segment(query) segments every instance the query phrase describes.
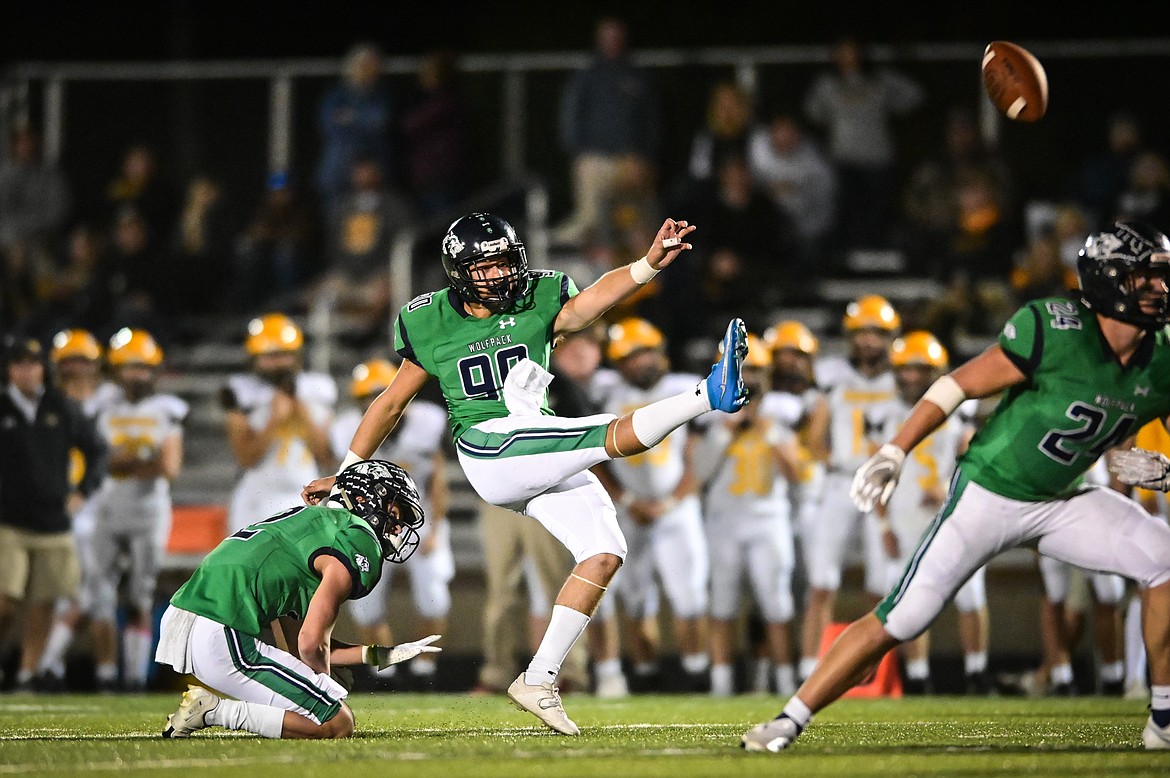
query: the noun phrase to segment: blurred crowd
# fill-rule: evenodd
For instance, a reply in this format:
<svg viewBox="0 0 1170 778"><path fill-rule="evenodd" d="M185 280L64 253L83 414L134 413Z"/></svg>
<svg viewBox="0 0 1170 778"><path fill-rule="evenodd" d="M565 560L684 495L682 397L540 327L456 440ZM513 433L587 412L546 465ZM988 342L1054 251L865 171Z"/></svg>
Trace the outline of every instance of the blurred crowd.
<svg viewBox="0 0 1170 778"><path fill-rule="evenodd" d="M565 81L557 127L568 165L573 202L551 232L555 255L582 288L611 268L634 260L667 215L700 225L693 252L613 312L611 320L556 350L562 416L602 410L618 385L641 386L710 362L711 336L738 315L758 337L757 387L790 415L745 415L723 429L695 430L694 491L633 498L623 506L628 537L638 538L645 558L628 560L609 610L595 618L587 652L576 658L576 685L610 696L661 687L659 599L669 602L686 687L724 694L751 689L788 693L811 670L841 582L802 579L802 517L819 504L818 469L831 461L832 374L819 366L816 334L778 313L791 306L821 305L819 282L855 272L866 255L895 252L908 276L937 282L943 291L911 309L894 311L887 301L857 300L839 325L853 361L889 383L884 400L913 402L912 370L941 371L940 353L959 358L963 335L992 336L1022 301L1075 288L1075 257L1087 233L1120 218L1139 218L1170 230L1170 168L1125 106L1114 106L1097 154L1068 161L1064 197L1052 202L1025 201L1004 158L987 145L969 108L949 107L943 134L905 160L896 138L899 124L946 101L897 71L868 61L863 41L843 38L798 105L761 105L734 79L713 84L687 160L660 160L661 127L672 120L653 74L631 62L629 32L620 18L599 21L593 60ZM252 322L244 344L250 367L223 387L224 430L240 475L231 506L231 530L297 500L302 483L336 466L358 410L384 387L395 367L381 360L355 366L352 380L303 371L304 336L295 319L326 292L374 343L391 315L386 256L398 231L458 207L469 195L474 148L455 55L440 51L425 59L412 91L394 92L385 84L378 47L363 42L346 55L343 74L318 105L319 154L312 172L272 170L256 193L227 191L209 174L173 182L174 161L131 138L100 202L79 202L70 175L44 159L35 126L15 127L0 172L0 330L9 334L0 434L14 436L1 455L0 486L0 530L34 567L17 585L10 566L0 600L0 632L26 601L17 686L58 686L75 631L91 622L97 683L105 688L141 688L147 683L158 558L171 511L169 485L181 472L186 402L155 386L166 349L199 341L208 321L231 314ZM571 562L532 523L485 506L481 515L488 593L480 689L494 691L514 673L510 608L520 603L538 626ZM700 466L703 446L746 457L764 440L784 439L757 466L786 493L766 492L787 523L772 560L741 560L734 546L711 546L703 519L711 489L748 489ZM408 443L425 472L433 528L410 572L414 609L432 633L445 628L454 570L445 522L445 409L419 401ZM1120 645L1127 588L1108 583L1090 593L1100 631L1098 688L1115 694L1141 678ZM988 692L986 602L974 596L963 636L968 689ZM1063 626L1045 646L1044 676L1031 688L1062 689L1072 684ZM864 554L878 592L884 592L899 543L867 531ZM354 615L368 642L389 643L383 600ZM729 569L752 577L751 633L738 634L739 582L713 575ZM914 643L903 658L906 679L928 690L927 645ZM44 490L41 513L11 508L13 482ZM39 424L61 440L52 451L38 447L36 479L26 474ZM1045 619L1074 629L1075 613L1051 595ZM690 518L658 524L684 497L701 505ZM437 670L424 656L408 671L425 679ZM926 333L931 341L906 357L912 331ZM139 523L106 525L130 504ZM617 501L627 490L617 472L609 481ZM767 576L784 587L765 593ZM671 565L682 553L694 564Z"/></svg>

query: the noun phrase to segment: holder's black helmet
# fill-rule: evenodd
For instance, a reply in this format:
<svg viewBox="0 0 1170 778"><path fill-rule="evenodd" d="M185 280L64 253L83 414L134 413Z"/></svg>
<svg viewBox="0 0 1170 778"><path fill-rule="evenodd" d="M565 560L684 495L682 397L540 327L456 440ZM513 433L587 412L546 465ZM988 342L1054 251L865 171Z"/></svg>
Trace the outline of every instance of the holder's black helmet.
<svg viewBox="0 0 1170 778"><path fill-rule="evenodd" d="M337 477L335 484L336 495L330 498L340 503L353 514L366 521L379 539L385 560L400 563L412 555L421 540L417 530L424 524L424 514L419 493L411 477L399 465L383 460L364 460L348 466ZM395 505L399 509L396 517L391 510Z"/></svg>
<svg viewBox="0 0 1170 778"><path fill-rule="evenodd" d="M524 244L519 240L513 227L505 220L492 214L477 212L462 217L451 224L442 242L442 261L448 281L457 294L465 301L485 306L494 313L503 313L529 291L528 263ZM478 278L473 271L474 265L486 260L494 260L504 263L498 276Z"/></svg>
<svg viewBox="0 0 1170 778"><path fill-rule="evenodd" d="M1137 221L1118 221L1111 228L1090 235L1078 255L1077 267L1082 296L1089 306L1102 315L1137 325L1147 329L1156 329L1166 325L1170 317L1170 299L1164 294L1156 312L1147 313L1142 310L1141 297L1147 293L1135 288L1134 274L1160 270L1170 273L1170 238L1149 224Z"/></svg>

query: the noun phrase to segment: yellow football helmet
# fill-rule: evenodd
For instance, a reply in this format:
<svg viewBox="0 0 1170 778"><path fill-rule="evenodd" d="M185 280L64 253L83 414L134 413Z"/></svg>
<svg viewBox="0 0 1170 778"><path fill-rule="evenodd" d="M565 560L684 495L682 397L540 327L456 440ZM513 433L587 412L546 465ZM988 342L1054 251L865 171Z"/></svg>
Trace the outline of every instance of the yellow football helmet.
<svg viewBox="0 0 1170 778"><path fill-rule="evenodd" d="M606 355L609 361L615 363L639 349L655 349L664 346L665 339L661 331L645 319L630 317L610 326L608 332L608 342L606 348Z"/></svg>
<svg viewBox="0 0 1170 778"><path fill-rule="evenodd" d="M911 365L921 365L941 370L946 369L949 362L949 356L947 351L934 335L926 331L914 331L895 339L890 348L890 356L891 364L895 367L901 367Z"/></svg>
<svg viewBox="0 0 1170 778"><path fill-rule="evenodd" d="M304 344L303 331L288 316L278 313L270 313L251 320L248 325L248 336L245 342L245 348L248 354L252 356L275 352L293 352L301 350Z"/></svg>
<svg viewBox="0 0 1170 778"><path fill-rule="evenodd" d="M388 387L399 369L387 360L378 358L366 361L355 367L352 374L352 380L350 388L351 396L356 399L379 393Z"/></svg>
<svg viewBox="0 0 1170 778"><path fill-rule="evenodd" d="M111 339L109 343L108 358L110 365L116 367L132 364L150 366L158 366L163 360L163 352L154 339L147 331L139 329L122 328Z"/></svg>
<svg viewBox="0 0 1170 778"><path fill-rule="evenodd" d="M64 359L78 358L93 362L101 358L102 351L101 347L94 335L85 329L66 329L56 334L52 341L52 348L50 355L53 362L57 363Z"/></svg>
<svg viewBox="0 0 1170 778"><path fill-rule="evenodd" d="M901 328L901 317L885 297L878 295L866 295L849 304L843 320L843 328L849 332L867 328L872 328L884 330L888 332L894 332Z"/></svg>
<svg viewBox="0 0 1170 778"><path fill-rule="evenodd" d="M766 330L763 337L764 342L772 352L784 348L796 350L809 356L815 356L819 349L819 342L808 327L801 322L794 320L784 320L774 325Z"/></svg>
<svg viewBox="0 0 1170 778"><path fill-rule="evenodd" d="M772 365L772 349L764 339L752 333L748 333L746 340L748 347L748 351L743 363L743 367L749 367L769 369Z"/></svg>

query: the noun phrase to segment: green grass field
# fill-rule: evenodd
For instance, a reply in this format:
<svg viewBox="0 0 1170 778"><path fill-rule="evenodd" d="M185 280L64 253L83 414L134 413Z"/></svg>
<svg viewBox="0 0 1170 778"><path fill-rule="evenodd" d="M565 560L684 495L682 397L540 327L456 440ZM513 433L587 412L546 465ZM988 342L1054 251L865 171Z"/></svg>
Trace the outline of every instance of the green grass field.
<svg viewBox="0 0 1170 778"><path fill-rule="evenodd" d="M129 696L51 696L7 695L0 697L0 774L74 775L129 770L138 775L169 774L305 777L310 776L408 775L414 778L573 777L688 776L902 776L925 775L1170 776L1170 752L1145 752L1139 736L1146 715L1144 703L1114 699L935 698L894 700L846 700L826 710L790 751L779 755L746 754L738 748L739 737L749 725L774 714L781 701L763 696L718 700L697 696L641 696L619 701L603 701L584 695L566 695L566 707L584 731L579 738L565 738L533 725L534 719L510 707L504 698L457 695L361 694L350 698L359 724L356 738L335 742L279 742L211 728L188 740L164 741L158 736L167 715L178 704L178 693Z"/></svg>

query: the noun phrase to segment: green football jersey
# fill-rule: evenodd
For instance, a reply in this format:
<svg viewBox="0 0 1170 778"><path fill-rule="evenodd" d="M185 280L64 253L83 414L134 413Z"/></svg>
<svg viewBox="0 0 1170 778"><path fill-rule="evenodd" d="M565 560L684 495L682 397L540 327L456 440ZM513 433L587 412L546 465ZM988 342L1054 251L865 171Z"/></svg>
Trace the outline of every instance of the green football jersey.
<svg viewBox="0 0 1170 778"><path fill-rule="evenodd" d="M448 409L449 421L454 438L458 439L467 429L483 421L509 415L500 390L512 365L527 357L548 370L555 321L561 309L578 291L571 279L559 271L531 270L529 293L507 312L479 319L466 312L460 299L451 288L422 294L403 307L395 324L395 349L405 359L409 359L437 378ZM541 412L550 416L546 393Z"/></svg>
<svg viewBox="0 0 1170 778"><path fill-rule="evenodd" d="M310 600L321 582L313 566L319 555L331 555L346 565L353 579L350 599L364 597L378 582L382 569L381 547L372 529L366 522L343 509L320 506L299 506L245 528L224 540L206 556L189 580L170 598L173 605L233 628L244 634L259 637L262 629L279 616L305 617Z"/></svg>
<svg viewBox="0 0 1170 778"><path fill-rule="evenodd" d="M1147 336L1127 367L1121 365L1105 340L1095 314L1081 302L1066 298L1044 298L1027 303L1006 323L997 342L1028 379L1008 390L960 460L965 473L975 482L1000 495L1016 500L1041 501L1068 493L1081 485L1083 474L1109 449L1125 440L1148 421L1170 414L1170 343L1166 329Z"/></svg>

